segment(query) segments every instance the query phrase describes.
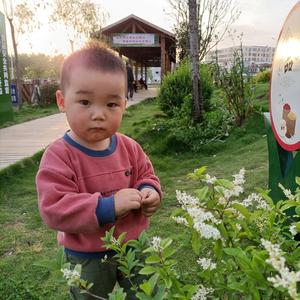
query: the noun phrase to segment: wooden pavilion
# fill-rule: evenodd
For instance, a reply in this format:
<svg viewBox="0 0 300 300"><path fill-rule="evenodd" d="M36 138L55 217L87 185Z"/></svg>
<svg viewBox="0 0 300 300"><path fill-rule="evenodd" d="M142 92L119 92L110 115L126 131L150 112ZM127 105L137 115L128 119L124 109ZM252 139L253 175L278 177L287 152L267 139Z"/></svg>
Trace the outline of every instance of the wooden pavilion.
<svg viewBox="0 0 300 300"><path fill-rule="evenodd" d="M176 43L174 34L132 14L112 24L105 27L101 30L102 35L107 37L111 47L118 52L120 56L125 56L135 65L135 77L137 80L139 66L141 69L141 76L147 81L147 67L161 67L161 79L166 73L171 71L171 62L176 63Z"/></svg>

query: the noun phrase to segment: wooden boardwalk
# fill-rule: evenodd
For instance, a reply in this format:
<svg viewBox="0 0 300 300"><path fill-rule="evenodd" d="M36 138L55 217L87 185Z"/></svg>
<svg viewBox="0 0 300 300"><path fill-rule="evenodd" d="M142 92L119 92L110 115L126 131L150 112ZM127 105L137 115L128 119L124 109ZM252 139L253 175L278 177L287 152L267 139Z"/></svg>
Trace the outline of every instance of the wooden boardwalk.
<svg viewBox="0 0 300 300"><path fill-rule="evenodd" d="M60 113L41 118L23 123L0 129L0 169L6 168L6 167L19 161L20 160L33 155L37 152L43 149L54 140L62 136L69 127L64 114ZM128 101L128 106L134 105L147 98L157 96L157 88L152 87L147 90L140 90L133 95L133 101Z"/></svg>

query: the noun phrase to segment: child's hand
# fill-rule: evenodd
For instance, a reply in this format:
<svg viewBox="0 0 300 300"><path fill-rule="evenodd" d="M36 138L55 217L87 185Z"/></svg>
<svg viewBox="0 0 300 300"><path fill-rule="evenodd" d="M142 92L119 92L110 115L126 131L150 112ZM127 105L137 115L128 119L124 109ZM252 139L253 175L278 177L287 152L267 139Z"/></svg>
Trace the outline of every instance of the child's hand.
<svg viewBox="0 0 300 300"><path fill-rule="evenodd" d="M148 217L152 216L153 214L158 208L160 204L160 197L157 191L151 188L145 188L141 190L142 196L141 209L143 214Z"/></svg>
<svg viewBox="0 0 300 300"><path fill-rule="evenodd" d="M130 188L126 189L123 189L119 191L114 195L115 207L115 213L117 217L123 217L127 215L131 210L140 209L141 205L142 197L142 192L136 189Z"/></svg>

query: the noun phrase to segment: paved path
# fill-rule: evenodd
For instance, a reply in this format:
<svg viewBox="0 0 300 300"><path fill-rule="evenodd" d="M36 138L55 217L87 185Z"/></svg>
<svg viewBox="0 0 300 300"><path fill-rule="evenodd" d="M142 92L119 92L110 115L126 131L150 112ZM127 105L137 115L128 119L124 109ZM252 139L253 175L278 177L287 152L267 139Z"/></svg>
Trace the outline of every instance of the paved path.
<svg viewBox="0 0 300 300"><path fill-rule="evenodd" d="M59 113L50 116L41 118L23 123L0 129L0 170L22 159L33 155L40 150L46 147L50 143L63 135L68 128L68 124L63 113ZM130 106L138 103L149 97L155 97L157 94L157 88L151 86L147 91L141 90L134 94L133 101L128 101L128 106Z"/></svg>

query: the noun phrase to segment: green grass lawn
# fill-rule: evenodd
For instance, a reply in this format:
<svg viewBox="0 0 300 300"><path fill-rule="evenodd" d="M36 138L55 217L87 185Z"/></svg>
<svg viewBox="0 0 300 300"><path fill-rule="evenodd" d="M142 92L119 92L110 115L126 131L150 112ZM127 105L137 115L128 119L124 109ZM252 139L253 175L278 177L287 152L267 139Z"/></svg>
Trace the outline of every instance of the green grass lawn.
<svg viewBox="0 0 300 300"><path fill-rule="evenodd" d="M59 111L56 104L53 104L45 106L34 106L24 103L22 107L18 112L14 108L13 119L12 121L5 122L4 124L0 124L0 128L2 128L21 123L35 119L47 116L56 113L60 112Z"/></svg>
<svg viewBox="0 0 300 300"><path fill-rule="evenodd" d="M247 184L246 189L251 192L254 187L267 187L267 175L268 163L267 144L262 115L254 114L242 128L236 128L225 142L215 142L204 147L202 152L194 153L187 151L183 153L159 153L159 148L163 143L163 135L149 136L145 129L148 125L156 122L161 115L158 105L155 101L146 101L138 105L130 107L124 118L121 131L137 139L148 153L153 163L157 174L160 178L164 194L164 198L161 208L152 218L152 224L149 234L164 237L179 237L184 241L184 245L177 255L179 269L185 274L187 279L192 279L193 267L190 262L193 257L187 238L183 229L174 223L170 217L172 210L178 206L176 202L175 193L176 189L192 192L198 185L186 179L186 174L201 166L206 165L210 174L231 179L231 175L238 172L240 168L245 167ZM0 222L1 226L0 243L0 299L11 300L47 299L60 300L68 299L67 287L61 279L61 272L52 272L36 265L46 260L54 260L58 249L55 232L47 228L42 222L38 212L35 185L35 178L41 153L37 155L0 172Z"/></svg>

